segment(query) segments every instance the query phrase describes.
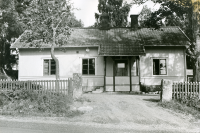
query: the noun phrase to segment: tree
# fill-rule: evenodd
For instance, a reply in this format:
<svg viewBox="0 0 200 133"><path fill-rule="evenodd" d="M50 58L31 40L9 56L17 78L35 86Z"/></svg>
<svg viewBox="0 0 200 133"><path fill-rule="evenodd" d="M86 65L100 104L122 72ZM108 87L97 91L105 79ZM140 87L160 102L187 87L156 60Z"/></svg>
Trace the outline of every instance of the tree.
<svg viewBox="0 0 200 133"><path fill-rule="evenodd" d="M199 59L200 52L197 47L197 39L199 32L199 20L200 16L199 11L199 0L167 0L169 1L163 0L151 0L153 1L161 4L160 9L152 13L149 18L145 20L144 24L146 27L150 27L159 28L164 25L165 26L177 26L181 27L188 37L189 37L191 45L190 46L187 50L187 54L188 54L192 63L193 69L193 79L196 83L196 81L200 82L200 75L197 74L199 73L198 68L200 67L198 59ZM145 0L133 0L133 3L138 4L142 4L147 1Z"/></svg>
<svg viewBox="0 0 200 133"><path fill-rule="evenodd" d="M51 51L50 51L52 59L55 61L56 65L56 80L60 79L59 72L59 61L55 55L54 50L56 45L57 46L61 46L66 43L71 33L71 28L69 27L73 25L72 24L73 16L71 11L73 10L72 5L70 1L62 0L34 0L30 3L30 7L24 12L21 14L25 14L23 20L27 25L27 29L22 38L22 41L24 41L29 44L30 47L37 47L39 48L45 43L51 46Z"/></svg>
<svg viewBox="0 0 200 133"><path fill-rule="evenodd" d="M16 63L16 61L15 56L11 55L10 54L10 45L12 41L13 38L17 38L22 33L24 28L24 24L20 22L19 21L19 17L18 13L16 9L17 9L16 5L20 3L18 1L10 0L0 0L0 73L3 73L3 70L7 71L5 72L12 71L12 69L11 65L15 63ZM13 77L14 76L11 72L9 76ZM26 5L25 3L24 6ZM16 76L15 77L16 79Z"/></svg>
<svg viewBox="0 0 200 133"><path fill-rule="evenodd" d="M148 19L150 16L152 12L150 8L147 7L147 5L145 5L139 15L138 20L140 27L145 27L145 23Z"/></svg>
<svg viewBox="0 0 200 133"><path fill-rule="evenodd" d="M99 13L95 13L95 18L96 20L95 27L126 27L128 23L127 19L129 11L130 11L131 5L126 2L123 2L123 0L99 0L98 9Z"/></svg>
<svg viewBox="0 0 200 133"><path fill-rule="evenodd" d="M72 14L71 19L71 24L70 22L69 27L84 27L84 25L82 21L81 20L77 20L75 16L73 15L75 14Z"/></svg>

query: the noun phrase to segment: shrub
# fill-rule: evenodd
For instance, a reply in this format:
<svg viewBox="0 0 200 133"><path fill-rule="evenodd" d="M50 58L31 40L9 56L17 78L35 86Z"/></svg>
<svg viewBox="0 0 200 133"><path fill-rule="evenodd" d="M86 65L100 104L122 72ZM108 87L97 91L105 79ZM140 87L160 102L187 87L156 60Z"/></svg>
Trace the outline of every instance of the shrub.
<svg viewBox="0 0 200 133"><path fill-rule="evenodd" d="M142 92L149 93L147 92L152 92L161 91L161 85L149 85L141 84L140 88Z"/></svg>
<svg viewBox="0 0 200 133"><path fill-rule="evenodd" d="M185 95L178 99L179 102L186 105L190 107L197 107L197 106L200 102L198 94L194 95Z"/></svg>
<svg viewBox="0 0 200 133"><path fill-rule="evenodd" d="M13 90L2 93L0 99L0 107L1 105L3 111L2 114L22 115L32 115L55 116L74 116L71 114L80 114L76 111L74 112L69 110L70 106L71 103L72 105L71 99L69 99L69 96L62 94L57 93L41 94L34 90L28 91L24 89L13 89ZM7 112L12 112L10 113L5 113ZM4 96L7 95L8 97Z"/></svg>
<svg viewBox="0 0 200 133"><path fill-rule="evenodd" d="M175 111L176 112L184 113L186 114L190 114L194 116L195 118L200 119L200 112L196 109L192 107L187 106L186 104L182 104L178 101L177 100L173 100L169 102L159 102L158 105L168 109L171 109Z"/></svg>

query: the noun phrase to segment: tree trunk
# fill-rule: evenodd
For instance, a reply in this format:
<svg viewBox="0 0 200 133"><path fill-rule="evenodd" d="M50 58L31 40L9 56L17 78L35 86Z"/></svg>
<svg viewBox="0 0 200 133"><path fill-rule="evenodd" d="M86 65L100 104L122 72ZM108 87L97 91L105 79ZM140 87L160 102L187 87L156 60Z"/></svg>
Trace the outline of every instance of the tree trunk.
<svg viewBox="0 0 200 133"><path fill-rule="evenodd" d="M194 61L193 70L193 82L197 82L197 72L198 64L198 60L196 60Z"/></svg>
<svg viewBox="0 0 200 133"><path fill-rule="evenodd" d="M51 47L51 54L52 60L53 58L56 64L56 80L59 80L60 79L59 68L59 61L55 56L54 52L54 48L56 44L55 43L55 30L53 30L53 43Z"/></svg>
<svg viewBox="0 0 200 133"><path fill-rule="evenodd" d="M52 60L53 58L56 64L56 80L59 80L60 79L59 68L59 60L55 57L54 50L54 45L56 44L52 44L51 49L51 54Z"/></svg>

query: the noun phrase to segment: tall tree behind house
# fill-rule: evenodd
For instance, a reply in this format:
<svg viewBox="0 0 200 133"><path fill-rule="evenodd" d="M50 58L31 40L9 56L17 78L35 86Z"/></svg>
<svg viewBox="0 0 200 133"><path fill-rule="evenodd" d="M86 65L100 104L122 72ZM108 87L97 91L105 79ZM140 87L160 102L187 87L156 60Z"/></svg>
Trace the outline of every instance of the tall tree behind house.
<svg viewBox="0 0 200 133"><path fill-rule="evenodd" d="M128 19L127 21L128 14L130 10L131 6L131 4L126 3L128 2L123 2L123 0L99 0L98 9L99 13L95 13L95 17L96 21L95 23L95 27L126 27L128 24Z"/></svg>

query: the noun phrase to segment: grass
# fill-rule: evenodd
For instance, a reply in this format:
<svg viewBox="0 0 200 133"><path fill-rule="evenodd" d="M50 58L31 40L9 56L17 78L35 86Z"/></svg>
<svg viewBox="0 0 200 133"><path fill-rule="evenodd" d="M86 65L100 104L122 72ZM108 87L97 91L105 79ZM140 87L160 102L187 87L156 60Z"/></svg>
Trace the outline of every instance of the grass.
<svg viewBox="0 0 200 133"><path fill-rule="evenodd" d="M196 108L187 106L186 104L182 104L178 101L173 100L169 102L159 102L158 105L165 108L173 110L176 112L183 113L188 115L190 114L196 118L196 119L200 119L200 111Z"/></svg>
<svg viewBox="0 0 200 133"><path fill-rule="evenodd" d="M74 104L73 103L69 96L61 94L56 93L52 94L38 94L37 92L31 91L31 92L26 90L20 89L22 90L14 90L12 93L8 92L3 94L2 92L0 95L0 113L3 115L22 116L34 116L53 117L73 117L83 114L77 110L70 110L70 105Z"/></svg>

